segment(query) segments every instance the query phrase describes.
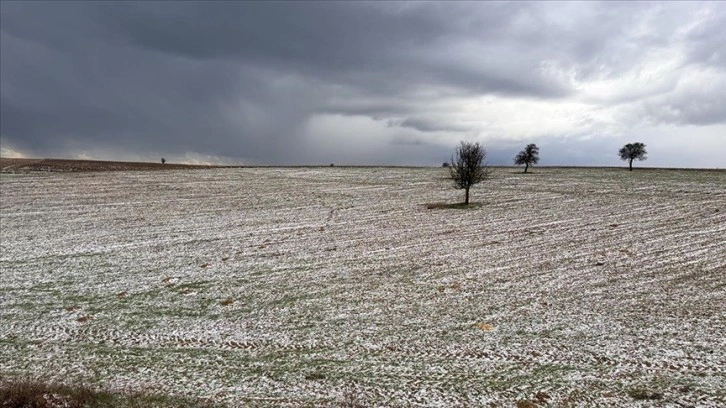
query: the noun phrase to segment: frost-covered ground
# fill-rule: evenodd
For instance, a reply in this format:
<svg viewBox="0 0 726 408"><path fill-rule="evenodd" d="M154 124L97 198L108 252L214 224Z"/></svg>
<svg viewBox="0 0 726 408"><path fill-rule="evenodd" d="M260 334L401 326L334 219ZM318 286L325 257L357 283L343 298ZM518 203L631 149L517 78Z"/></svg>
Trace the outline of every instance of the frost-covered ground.
<svg viewBox="0 0 726 408"><path fill-rule="evenodd" d="M724 406L726 400L726 172L704 171L593 169L536 169L532 175L505 168L472 190L473 201L484 204L474 209L426 209L426 203L460 201L464 192L453 190L442 169L337 168L231 169L189 171L0 175L0 377L42 375L64 381L204 397L235 406L327 405L394 406L511 406L524 399L541 406Z"/></svg>

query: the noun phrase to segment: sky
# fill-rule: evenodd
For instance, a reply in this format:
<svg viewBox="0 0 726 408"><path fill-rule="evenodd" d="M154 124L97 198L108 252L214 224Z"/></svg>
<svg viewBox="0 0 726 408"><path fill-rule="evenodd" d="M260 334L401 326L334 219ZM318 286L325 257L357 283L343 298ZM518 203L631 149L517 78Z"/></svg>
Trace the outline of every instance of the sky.
<svg viewBox="0 0 726 408"><path fill-rule="evenodd" d="M514 156L530 142L540 146L540 165L623 166L616 152L627 142L645 142L649 158L636 166L726 168L726 2L167 2L29 2L1 1L0 6L0 154L4 156L156 161L195 163L288 165L307 164L414 165L435 166L448 161L460 141L479 142L487 149L489 165L511 165Z"/></svg>

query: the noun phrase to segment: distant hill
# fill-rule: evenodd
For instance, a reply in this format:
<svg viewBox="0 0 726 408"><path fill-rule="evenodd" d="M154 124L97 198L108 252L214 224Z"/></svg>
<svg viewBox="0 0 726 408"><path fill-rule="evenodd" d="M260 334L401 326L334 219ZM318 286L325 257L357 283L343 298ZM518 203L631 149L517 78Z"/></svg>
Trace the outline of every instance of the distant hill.
<svg viewBox="0 0 726 408"><path fill-rule="evenodd" d="M209 168L228 167L226 166L192 165L185 164L137 162L104 161L56 159L0 158L0 171L5 173L24 172L42 171L49 172L77 172L100 171L122 171L145 170L200 169Z"/></svg>

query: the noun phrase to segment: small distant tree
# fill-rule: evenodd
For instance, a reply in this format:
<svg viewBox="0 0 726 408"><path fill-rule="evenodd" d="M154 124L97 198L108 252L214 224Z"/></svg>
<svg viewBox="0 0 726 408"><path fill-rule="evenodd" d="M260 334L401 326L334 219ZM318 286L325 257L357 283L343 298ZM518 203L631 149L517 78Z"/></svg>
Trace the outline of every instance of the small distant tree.
<svg viewBox="0 0 726 408"><path fill-rule="evenodd" d="M521 151L515 156L514 161L515 165L525 165L524 173L527 173L528 167L531 165L537 164L539 160L539 148L534 144L528 144L525 149Z"/></svg>
<svg viewBox="0 0 726 408"><path fill-rule="evenodd" d="M455 188L461 189L465 189L465 199L464 204L469 204L469 191L472 185L479 183L488 177L491 173L491 168L485 164L486 152L484 148L478 143L471 143L462 141L457 148L454 156L452 156L449 168L450 177L454 182Z"/></svg>
<svg viewBox="0 0 726 408"><path fill-rule="evenodd" d="M162 157L161 159L161 163L162 165L166 163L166 159Z"/></svg>
<svg viewBox="0 0 726 408"><path fill-rule="evenodd" d="M449 167L449 163L448 162L444 162L442 165L443 168L447 168Z"/></svg>
<svg viewBox="0 0 726 408"><path fill-rule="evenodd" d="M633 167L632 165L634 160L639 160L641 161L647 159L646 152L644 143L637 142L633 143L629 143L622 147L619 151L620 160L629 161L629 170L632 171Z"/></svg>

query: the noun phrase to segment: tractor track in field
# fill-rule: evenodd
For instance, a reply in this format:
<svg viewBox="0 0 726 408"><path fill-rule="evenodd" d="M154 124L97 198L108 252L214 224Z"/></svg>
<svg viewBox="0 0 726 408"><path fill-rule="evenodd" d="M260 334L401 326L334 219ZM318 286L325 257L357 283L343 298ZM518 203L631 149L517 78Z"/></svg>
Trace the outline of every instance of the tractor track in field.
<svg viewBox="0 0 726 408"><path fill-rule="evenodd" d="M0 219L0 376L20 376L42 370L59 379L76 379L109 387L156 388L172 394L209 398L233 406L337 406L345 401L378 406L461 406L512 405L524 399L540 406L718 406L726 403L726 310L726 210L726 172L662 170L630 172L613 169L539 169L526 175L503 169L471 193L480 206L469 209L428 209L426 203L455 202L461 197L441 176L441 169L343 168L233 168L198 171L1 174ZM628 393L639 388L655 392L660 401L634 400Z"/></svg>

